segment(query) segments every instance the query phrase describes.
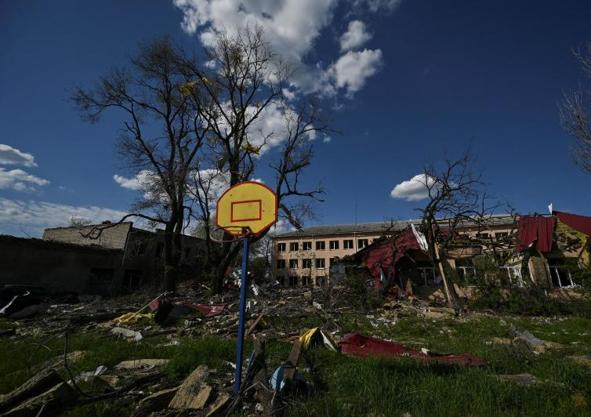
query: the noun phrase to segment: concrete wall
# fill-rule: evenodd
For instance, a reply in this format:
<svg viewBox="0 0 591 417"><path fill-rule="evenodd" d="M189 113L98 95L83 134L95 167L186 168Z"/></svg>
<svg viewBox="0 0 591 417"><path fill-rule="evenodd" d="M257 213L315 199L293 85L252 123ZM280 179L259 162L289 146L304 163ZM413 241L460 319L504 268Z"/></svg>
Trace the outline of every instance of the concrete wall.
<svg viewBox="0 0 591 417"><path fill-rule="evenodd" d="M51 292L71 292L108 295L111 291L120 286L120 278L118 272L123 252L119 250L113 250L71 245L34 239L27 239L8 236L0 236L0 285L23 285L41 287Z"/></svg>
<svg viewBox="0 0 591 417"><path fill-rule="evenodd" d="M94 226L87 226L79 228L75 227L66 227L45 229L43 236L43 240L54 241L79 245L92 246L99 246L103 248L116 249L124 250L129 233L132 228L132 222L126 222L102 229L101 233L92 233Z"/></svg>

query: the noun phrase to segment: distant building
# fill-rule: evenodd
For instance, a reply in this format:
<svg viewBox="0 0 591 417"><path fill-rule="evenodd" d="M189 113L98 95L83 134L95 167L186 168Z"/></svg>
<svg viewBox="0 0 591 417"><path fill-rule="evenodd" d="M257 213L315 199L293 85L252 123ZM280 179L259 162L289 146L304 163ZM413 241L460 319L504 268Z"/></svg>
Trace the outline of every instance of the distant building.
<svg viewBox="0 0 591 417"><path fill-rule="evenodd" d="M0 285L21 285L41 287L51 291L69 291L81 293L109 295L133 291L147 285L157 285L162 276L164 242L162 231L151 231L135 228L131 222L116 224L91 225L80 227L65 227L45 229L42 239L27 239L0 235ZM203 240L194 237L183 235L182 243L181 274L190 277L199 272L199 262L204 245ZM99 234L97 225L103 229Z"/></svg>
<svg viewBox="0 0 591 417"><path fill-rule="evenodd" d="M318 226L280 234L273 237L273 272L276 279L284 286L320 286L326 283L329 278L331 266L338 260L354 254L370 245L380 238L390 236L403 230L412 224L419 226L420 220L371 223ZM469 235L475 235L495 237L509 234L511 230L515 228L515 219L509 216L494 216L485 231L473 224L464 224L460 226L461 232ZM431 265L426 265L421 267L420 273L425 276L425 280L434 279L435 271Z"/></svg>

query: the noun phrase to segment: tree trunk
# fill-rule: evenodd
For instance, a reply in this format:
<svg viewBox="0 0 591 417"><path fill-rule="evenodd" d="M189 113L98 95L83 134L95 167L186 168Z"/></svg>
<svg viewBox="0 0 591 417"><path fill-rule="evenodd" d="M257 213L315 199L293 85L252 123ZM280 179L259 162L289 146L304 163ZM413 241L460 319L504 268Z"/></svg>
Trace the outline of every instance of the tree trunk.
<svg viewBox="0 0 591 417"><path fill-rule="evenodd" d="M435 242L434 246L434 250L436 258L436 262L439 269L440 274L442 278L444 289L445 294L448 306L454 309L455 305L455 300L450 289L448 281L445 272L444 267L442 262L437 244Z"/></svg>
<svg viewBox="0 0 591 417"><path fill-rule="evenodd" d="M166 224L164 235L164 291L175 291L178 272L178 256L174 253L178 251L178 248L175 248L174 229L176 221L171 221Z"/></svg>

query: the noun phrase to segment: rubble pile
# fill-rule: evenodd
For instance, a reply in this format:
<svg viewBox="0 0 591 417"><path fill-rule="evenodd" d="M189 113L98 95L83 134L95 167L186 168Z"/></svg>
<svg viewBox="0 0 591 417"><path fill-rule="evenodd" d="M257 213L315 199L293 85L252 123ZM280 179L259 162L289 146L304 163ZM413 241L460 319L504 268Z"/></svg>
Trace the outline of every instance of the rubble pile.
<svg viewBox="0 0 591 417"><path fill-rule="evenodd" d="M293 398L305 396L314 389L310 376L300 370L300 358L305 357L306 369L314 368L305 352L315 346L354 356L410 357L419 360L474 366L484 366L484 361L470 355L440 355L425 350L412 349L394 342L358 335L346 335L340 322L343 313L355 311L349 304L339 302L338 290L310 290L251 287L247 309L246 337L254 342L254 350L244 362L242 390L237 396L232 390L235 364L226 362L226 369L211 369L201 364L180 384L172 382L165 371L169 359L143 358L123 361L112 368L102 365L75 375L71 365L83 359L85 352L67 350L67 334L97 332L106 337L119 338L133 344L147 343L151 337L162 336L168 341L157 346L172 346L180 344L180 338L198 338L209 335L230 339L237 337L239 289L230 289L221 295L209 296L205 290L185 285L176 294L162 293L155 297L107 299L90 297L80 299L33 296L27 291L5 297L1 315L10 320L13 328L1 330L0 337L4 340L23 340L30 337L51 336L66 338L65 353L35 367L35 376L11 392L0 396L0 416L58 416L62 411L99 401L112 400L133 405L133 416L193 415L210 417L226 415L239 411L251 415L277 416L283 413ZM361 315L375 327L397 323L399 316L414 315L430 318L445 318L455 315L454 309L434 307L416 300L388 302L370 314ZM279 340L293 344L289 355L278 362L267 357L264 347L269 340Z"/></svg>

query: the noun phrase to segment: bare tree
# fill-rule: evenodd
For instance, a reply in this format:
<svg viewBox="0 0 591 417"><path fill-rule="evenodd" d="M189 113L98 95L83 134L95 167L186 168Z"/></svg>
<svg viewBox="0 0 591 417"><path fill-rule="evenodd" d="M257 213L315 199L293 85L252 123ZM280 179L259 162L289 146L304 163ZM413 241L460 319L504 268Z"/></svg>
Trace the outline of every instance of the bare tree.
<svg viewBox="0 0 591 417"><path fill-rule="evenodd" d="M181 236L195 220L206 243L205 273L210 276L213 292L222 290L223 278L239 253L240 245L225 235L222 244L213 241L215 203L221 191L244 181L254 179L257 167L264 163L275 173L275 183L270 185L279 196L281 216L299 228L303 218L312 212L308 200L320 200L321 187L303 190L300 183L301 174L311 163L313 153L311 140L328 129L320 120L318 107L303 96L288 101L284 94L289 85L290 69L275 56L266 42L261 29L244 29L233 35L219 33L211 47L204 48L205 59L186 53L165 40L160 40L143 47L128 68L115 71L102 79L94 90L77 89L72 98L88 120L95 121L106 109L117 109L125 116L120 143L120 154L129 164L131 173L141 180L142 199L134 205L132 214L165 227L165 264L167 288L172 288L180 259Z"/></svg>
<svg viewBox="0 0 591 417"><path fill-rule="evenodd" d="M445 160L440 168L433 164L424 168L422 182L427 192L427 203L424 207L417 209L421 214L422 229L426 239L429 256L437 269L442 279L445 295L449 306L455 306L455 298L453 289L445 272L446 254L446 248L456 237L456 230L464 221L473 224L477 224L485 219L484 194L479 190L482 183L479 176L475 175L471 169L471 153L467 152L457 160Z"/></svg>
<svg viewBox="0 0 591 417"><path fill-rule="evenodd" d="M561 124L564 130L574 137L576 142L572 148L572 154L575 161L584 171L591 174L591 129L589 123L589 111L588 106L585 100L589 93L581 88L579 90L569 93L565 93L563 99L559 105L560 116ZM591 78L591 42L588 42L584 51L578 50L573 52L580 63L584 73L587 77Z"/></svg>
<svg viewBox="0 0 591 417"><path fill-rule="evenodd" d="M164 283L167 290L174 290L181 256L182 235L187 217L187 180L194 167L198 152L202 146L208 133L199 112L199 102L184 95L181 87L186 84L186 78L180 64L185 60L185 53L166 39L160 39L143 46L127 67L114 70L106 76L101 78L93 89L77 88L70 98L87 121L96 122L108 110L116 110L122 117L122 127L119 139L119 155L126 161L130 172L139 183L144 195L132 207L133 212L123 218L138 217L164 227Z"/></svg>
<svg viewBox="0 0 591 417"><path fill-rule="evenodd" d="M190 188L195 201L193 214L205 230L208 251L207 262L214 292L221 290L224 276L240 251L240 243L229 241L227 235L222 244L217 244L211 240L212 213L219 185L225 181L227 187L253 179L259 165L266 162L275 174L275 183L269 186L275 190L279 199L280 215L296 227L300 227L304 218L311 213L310 200L319 200L322 193L320 186L310 189L301 189L300 176L311 163L313 155L312 139L317 135L325 134L327 128L321 120L319 107L305 97L288 101L284 95L292 73L289 67L279 60L265 41L261 28L247 29L232 35L222 33L218 34L213 46L205 50L208 56L207 65L196 65L193 60L185 60L183 68L187 82L186 94L194 100L200 117L208 127L208 137Z"/></svg>

